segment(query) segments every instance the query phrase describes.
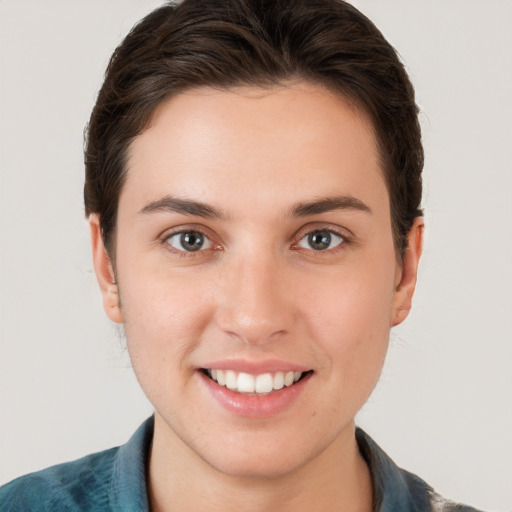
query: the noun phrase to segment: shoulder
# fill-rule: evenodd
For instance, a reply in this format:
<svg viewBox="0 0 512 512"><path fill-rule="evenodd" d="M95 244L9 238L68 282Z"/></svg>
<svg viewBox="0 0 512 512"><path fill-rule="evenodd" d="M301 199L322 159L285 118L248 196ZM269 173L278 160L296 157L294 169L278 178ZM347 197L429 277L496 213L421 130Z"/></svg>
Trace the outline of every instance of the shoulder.
<svg viewBox="0 0 512 512"><path fill-rule="evenodd" d="M402 479L406 483L411 507L413 502L416 507L420 502L424 504L417 509L415 508L410 510L424 510L430 512L484 512L464 504L455 502L445 498L439 494L421 478L414 474L401 468L395 466Z"/></svg>
<svg viewBox="0 0 512 512"><path fill-rule="evenodd" d="M71 511L102 510L108 505L109 497L109 488L111 483L116 455L120 448L113 448L108 450L90 455L74 461L58 465L17 478L0 488L0 509L4 512L39 511Z"/></svg>
<svg viewBox="0 0 512 512"><path fill-rule="evenodd" d="M150 417L140 426L127 443L121 446L87 456L72 462L61 464L18 478L0 488L0 512L105 512L109 511L132 512L140 512L149 510L146 486L146 469L153 433L153 417Z"/></svg>
<svg viewBox="0 0 512 512"><path fill-rule="evenodd" d="M398 467L384 451L362 430L358 428L356 432L356 437L360 451L368 466L370 471L374 493L375 512L480 512L471 507L446 500L436 493L430 485L416 475Z"/></svg>
<svg viewBox="0 0 512 512"><path fill-rule="evenodd" d="M467 505L457 503L447 500L441 496L435 493L432 493L431 498L431 512L482 512Z"/></svg>

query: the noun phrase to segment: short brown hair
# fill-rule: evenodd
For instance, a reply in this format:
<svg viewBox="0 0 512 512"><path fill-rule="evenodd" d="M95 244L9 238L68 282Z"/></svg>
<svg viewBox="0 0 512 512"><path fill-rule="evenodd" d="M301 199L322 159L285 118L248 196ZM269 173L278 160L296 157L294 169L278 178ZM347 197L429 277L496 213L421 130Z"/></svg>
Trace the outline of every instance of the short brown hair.
<svg viewBox="0 0 512 512"><path fill-rule="evenodd" d="M363 110L373 122L377 138L390 199L391 217L396 251L402 256L406 246L406 238L414 220L421 212L423 151L413 87L395 51L371 21L351 5L341 0L186 0L178 3L170 3L153 11L133 28L112 56L87 129L85 153L86 175L84 193L86 214L99 213L102 233L108 251L113 252L118 203L126 172L127 150L133 139L143 131L156 107L166 98L188 89L205 86L225 89L243 85L266 87L283 84L291 80L303 80L318 84L340 94Z"/></svg>

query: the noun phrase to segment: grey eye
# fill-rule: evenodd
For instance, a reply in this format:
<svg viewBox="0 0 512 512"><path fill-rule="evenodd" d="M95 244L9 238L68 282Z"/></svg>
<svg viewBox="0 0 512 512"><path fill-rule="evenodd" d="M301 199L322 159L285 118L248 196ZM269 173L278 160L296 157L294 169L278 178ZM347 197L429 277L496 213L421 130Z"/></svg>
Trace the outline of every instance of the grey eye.
<svg viewBox="0 0 512 512"><path fill-rule="evenodd" d="M343 238L335 232L328 230L315 230L304 236L299 242L299 247L308 249L312 249L316 251L322 251L335 248L343 243Z"/></svg>
<svg viewBox="0 0 512 512"><path fill-rule="evenodd" d="M203 234L197 231L189 230L191 231L184 231L175 233L167 238L167 242L174 248L181 251L194 252L211 248L212 242Z"/></svg>

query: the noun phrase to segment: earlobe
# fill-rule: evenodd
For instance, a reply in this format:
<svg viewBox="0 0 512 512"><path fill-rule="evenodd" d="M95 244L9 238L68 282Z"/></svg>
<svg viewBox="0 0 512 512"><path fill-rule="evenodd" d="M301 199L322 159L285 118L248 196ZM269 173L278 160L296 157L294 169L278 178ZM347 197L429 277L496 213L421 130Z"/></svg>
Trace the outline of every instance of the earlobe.
<svg viewBox="0 0 512 512"><path fill-rule="evenodd" d="M410 312L412 301L417 279L419 261L422 253L424 222L422 217L417 217L414 222L407 237L407 246L400 269L398 281L395 288L392 307L391 324L392 327L397 325L404 321Z"/></svg>
<svg viewBox="0 0 512 512"><path fill-rule="evenodd" d="M123 318L120 306L119 293L111 260L105 248L101 231L98 215L92 214L89 218L89 222L94 266L96 275L102 296L104 309L108 317L115 323L123 323Z"/></svg>

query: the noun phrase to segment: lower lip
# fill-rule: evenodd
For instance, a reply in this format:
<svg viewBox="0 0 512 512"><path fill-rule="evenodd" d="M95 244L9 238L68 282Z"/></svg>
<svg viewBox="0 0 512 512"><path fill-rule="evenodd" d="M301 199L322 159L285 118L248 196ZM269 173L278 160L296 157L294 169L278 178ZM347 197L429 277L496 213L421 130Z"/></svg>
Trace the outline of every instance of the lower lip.
<svg viewBox="0 0 512 512"><path fill-rule="evenodd" d="M298 398L312 376L312 372L309 373L300 380L292 385L273 392L266 395L251 395L238 393L228 389L214 381L199 371L198 373L211 394L218 402L222 406L230 412L240 416L255 418L269 418L275 416L289 408Z"/></svg>

